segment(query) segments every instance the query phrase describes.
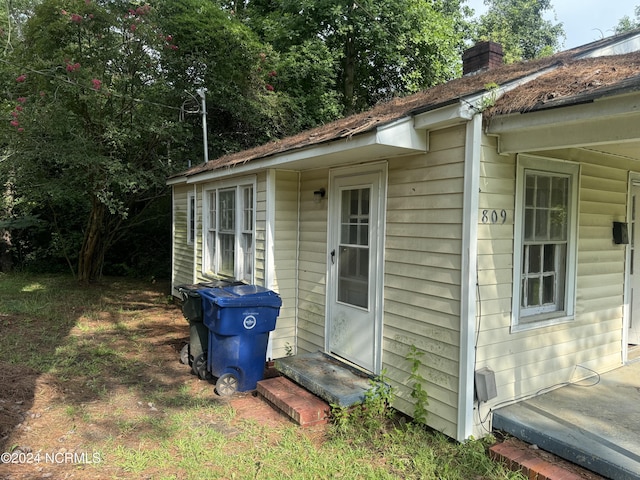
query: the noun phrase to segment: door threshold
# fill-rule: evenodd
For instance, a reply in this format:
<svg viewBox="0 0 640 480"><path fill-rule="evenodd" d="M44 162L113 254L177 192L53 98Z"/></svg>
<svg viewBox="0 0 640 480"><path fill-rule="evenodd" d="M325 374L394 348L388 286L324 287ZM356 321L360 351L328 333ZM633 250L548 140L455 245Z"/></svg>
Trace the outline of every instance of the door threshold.
<svg viewBox="0 0 640 480"><path fill-rule="evenodd" d="M335 360L343 364L347 367L355 371L354 373L358 373L373 379L376 375L372 372L335 353L333 352L323 352L323 354L334 359Z"/></svg>

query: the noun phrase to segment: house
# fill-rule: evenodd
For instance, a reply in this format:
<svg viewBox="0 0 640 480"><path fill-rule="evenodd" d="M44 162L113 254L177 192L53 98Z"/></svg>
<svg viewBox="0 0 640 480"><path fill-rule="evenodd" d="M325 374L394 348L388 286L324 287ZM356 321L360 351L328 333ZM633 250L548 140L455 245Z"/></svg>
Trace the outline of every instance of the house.
<svg viewBox="0 0 640 480"><path fill-rule="evenodd" d="M500 50L490 43L478 45L465 59L469 73L464 77L295 136L210 161L169 178L173 193L173 286L228 276L272 288L282 296L283 305L267 356L273 358L318 351L327 352L366 371L384 375L397 391L396 408L410 415L415 407L408 384L411 371L408 355L413 346L423 353L421 371L429 397L428 425L460 440L490 432L491 409L560 385L619 367L627 360L628 345L640 342L640 299L636 299L640 255L634 254L635 214L640 207L640 115L640 33L632 31L543 59L495 67Z"/></svg>

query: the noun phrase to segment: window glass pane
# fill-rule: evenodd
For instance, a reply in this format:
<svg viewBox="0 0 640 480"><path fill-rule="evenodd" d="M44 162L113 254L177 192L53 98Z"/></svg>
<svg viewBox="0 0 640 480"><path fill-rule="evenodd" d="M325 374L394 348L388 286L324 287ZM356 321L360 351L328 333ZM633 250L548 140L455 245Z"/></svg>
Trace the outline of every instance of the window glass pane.
<svg viewBox="0 0 640 480"><path fill-rule="evenodd" d="M195 196L189 196L188 213L188 222L189 228L187 237L188 243L192 243L194 241L196 228L196 220L195 207L196 209L195 200Z"/></svg>
<svg viewBox="0 0 640 480"><path fill-rule="evenodd" d="M219 235L220 241L220 266L219 273L224 275L235 276L235 266L234 262L235 256L235 236L232 234L221 234Z"/></svg>
<svg viewBox="0 0 640 480"><path fill-rule="evenodd" d="M535 210L530 208L525 210L524 219L524 236L526 241L530 241L534 239L533 233L534 231L534 220Z"/></svg>
<svg viewBox="0 0 640 480"><path fill-rule="evenodd" d="M216 192L214 191L209 193L209 209L208 228L211 230L215 230L217 225L216 222Z"/></svg>
<svg viewBox="0 0 640 480"><path fill-rule="evenodd" d="M554 177L552 180L552 188L551 207L555 208L560 207L564 208L568 203L568 195L569 179L565 177Z"/></svg>
<svg viewBox="0 0 640 480"><path fill-rule="evenodd" d="M206 267L206 271L211 272L215 272L215 260L216 248L215 250L216 235L215 231L210 231L207 235L207 254L208 264Z"/></svg>
<svg viewBox="0 0 640 480"><path fill-rule="evenodd" d="M221 231L233 231L235 227L235 190L219 191L219 211L220 209L219 227Z"/></svg>
<svg viewBox="0 0 640 480"><path fill-rule="evenodd" d="M358 226L353 224L349 226L349 232L348 243L351 244L357 244L358 242L357 240L358 236L357 234L358 230Z"/></svg>
<svg viewBox="0 0 640 480"><path fill-rule="evenodd" d="M543 295L542 304L553 304L555 300L555 275L548 275L543 277Z"/></svg>
<svg viewBox="0 0 640 480"><path fill-rule="evenodd" d="M530 175L530 174L526 176L525 195L525 207L533 207L535 204L535 191L536 179L535 175Z"/></svg>
<svg viewBox="0 0 640 480"><path fill-rule="evenodd" d="M338 301L365 308L368 308L368 262L369 248L349 247L344 246L340 248L339 256Z"/></svg>
<svg viewBox="0 0 640 480"><path fill-rule="evenodd" d="M537 209L535 216L535 240L541 241L548 239L548 218L549 220L548 210L544 209Z"/></svg>
<svg viewBox="0 0 640 480"><path fill-rule="evenodd" d="M527 278L527 301L525 306L535 306L540 305L540 277Z"/></svg>
<svg viewBox="0 0 640 480"><path fill-rule="evenodd" d="M368 245L369 243L368 239L369 231L368 225L364 224L361 224L359 228L359 233L358 244L361 245Z"/></svg>
<svg viewBox="0 0 640 480"><path fill-rule="evenodd" d="M551 244L544 245L544 272L551 272L555 271L556 264L555 255L555 245Z"/></svg>
<svg viewBox="0 0 640 480"><path fill-rule="evenodd" d="M243 231L251 231L253 227L253 187L243 187Z"/></svg>
<svg viewBox="0 0 640 480"><path fill-rule="evenodd" d="M369 213L369 205L370 201L369 197L370 193L370 190L371 189L368 188L360 190L361 194L361 211L360 213L364 215L368 215Z"/></svg>
<svg viewBox="0 0 640 480"><path fill-rule="evenodd" d="M551 212L550 231L549 240L561 241L566 240L567 236L567 228L566 217L567 215L565 210L560 210L557 209L552 211Z"/></svg>
<svg viewBox="0 0 640 480"><path fill-rule="evenodd" d="M551 178L540 174L537 178L536 200L535 205L538 207L550 207L550 201Z"/></svg>
<svg viewBox="0 0 640 480"><path fill-rule="evenodd" d="M252 282L253 256L253 235L249 233L244 233L243 236L243 270L242 274L241 279L247 282Z"/></svg>
<svg viewBox="0 0 640 480"><path fill-rule="evenodd" d="M541 270L541 245L530 245L528 248L528 268L524 273L539 273Z"/></svg>
<svg viewBox="0 0 640 480"><path fill-rule="evenodd" d="M347 194L350 200L350 211L351 215L355 216L358 215L359 211L359 206L358 191L354 191L352 190L350 191L346 191L343 193Z"/></svg>

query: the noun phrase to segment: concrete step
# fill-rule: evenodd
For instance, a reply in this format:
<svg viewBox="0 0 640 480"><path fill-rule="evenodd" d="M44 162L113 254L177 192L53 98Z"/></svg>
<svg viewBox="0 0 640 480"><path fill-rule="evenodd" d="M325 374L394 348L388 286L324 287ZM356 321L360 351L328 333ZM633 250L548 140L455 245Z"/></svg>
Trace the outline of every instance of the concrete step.
<svg viewBox="0 0 640 480"><path fill-rule="evenodd" d="M324 400L329 404L345 407L364 402L366 393L371 387L371 376L323 352L313 352L279 359L275 360L275 368L285 376Z"/></svg>
<svg viewBox="0 0 640 480"><path fill-rule="evenodd" d="M261 396L276 408L281 411L299 425L305 427L328 423L330 410L329 404L317 397L307 390L285 377L280 376L259 381L257 385L257 392Z"/></svg>

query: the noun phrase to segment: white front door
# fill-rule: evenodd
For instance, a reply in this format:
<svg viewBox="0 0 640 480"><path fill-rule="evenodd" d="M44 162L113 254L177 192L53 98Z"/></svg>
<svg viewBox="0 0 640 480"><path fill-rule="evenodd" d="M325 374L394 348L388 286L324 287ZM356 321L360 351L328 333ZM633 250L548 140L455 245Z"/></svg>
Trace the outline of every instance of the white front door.
<svg viewBox="0 0 640 480"><path fill-rule="evenodd" d="M640 344L640 231L640 224L638 223L640 212L640 184L633 183L631 191L631 215L629 227L630 255L630 269L629 267L631 292L630 313L628 335L628 343L635 345Z"/></svg>
<svg viewBox="0 0 640 480"><path fill-rule="evenodd" d="M386 173L386 165L380 164L366 168L334 170L330 175L329 199L328 258L327 321L326 350L372 372L380 373L381 353L383 276L384 220Z"/></svg>

